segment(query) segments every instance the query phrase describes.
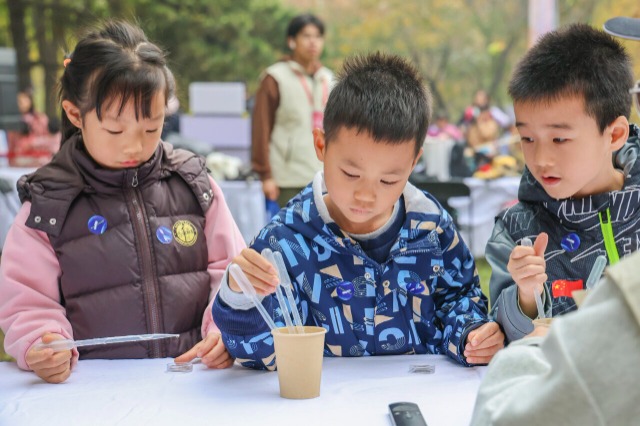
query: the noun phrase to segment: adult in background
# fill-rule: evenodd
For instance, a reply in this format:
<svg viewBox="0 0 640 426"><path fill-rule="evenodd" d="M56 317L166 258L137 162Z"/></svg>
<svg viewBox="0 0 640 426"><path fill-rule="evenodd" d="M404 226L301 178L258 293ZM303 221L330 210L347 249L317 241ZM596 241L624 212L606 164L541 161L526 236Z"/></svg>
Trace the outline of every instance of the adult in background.
<svg viewBox="0 0 640 426"><path fill-rule="evenodd" d="M322 128L323 112L328 97L333 76L332 72L321 64L319 60L323 49L325 28L324 23L314 15L304 14L292 19L287 28L287 44L292 53L263 71L261 83L256 95L252 121L252 167L259 174L266 199L276 201L281 207L312 180L316 172L321 169L321 163L317 160L314 150L312 131L316 128Z"/></svg>

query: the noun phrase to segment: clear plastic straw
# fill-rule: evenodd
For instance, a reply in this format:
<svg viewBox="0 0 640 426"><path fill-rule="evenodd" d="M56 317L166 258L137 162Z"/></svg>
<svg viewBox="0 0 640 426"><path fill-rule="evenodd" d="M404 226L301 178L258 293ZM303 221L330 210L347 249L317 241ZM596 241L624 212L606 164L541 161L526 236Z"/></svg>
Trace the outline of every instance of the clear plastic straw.
<svg viewBox="0 0 640 426"><path fill-rule="evenodd" d="M586 284L586 289L593 289L599 281L602 274L607 264L607 258L603 255L599 255L596 260L588 277Z"/></svg>
<svg viewBox="0 0 640 426"><path fill-rule="evenodd" d="M281 253L279 252L274 252L274 257L277 264L281 284L284 288L293 315L294 323L299 334L304 333L303 323L298 310L292 290L292 284L289 278L288 272Z"/></svg>
<svg viewBox="0 0 640 426"><path fill-rule="evenodd" d="M535 289L534 288L533 292L535 300L538 313L538 318L544 318L546 317L540 293ZM530 239L526 237L521 240L521 245L527 247L532 247L533 245L531 239Z"/></svg>
<svg viewBox="0 0 640 426"><path fill-rule="evenodd" d="M49 343L38 343L33 347L38 350L50 348L57 352L65 350L69 350L75 347L79 347L100 345L130 342L136 342L172 338L178 338L180 334L170 334L157 333L153 334L149 334L129 335L109 337L97 338L80 340L64 339L56 340Z"/></svg>
<svg viewBox="0 0 640 426"><path fill-rule="evenodd" d="M289 334L297 333L293 326L290 315L289 310L286 304L285 297L282 288L283 288L281 280L276 288L276 296L279 303L281 307L282 315L284 319L286 327L287 327ZM267 259L274 267L278 271L278 266L275 260L273 252L269 248L265 248L260 254Z"/></svg>
<svg viewBox="0 0 640 426"><path fill-rule="evenodd" d="M272 331L276 326L273 320L269 315L257 296L257 294L253 286L249 281L240 267L236 264L230 264L229 271L232 276L245 295L250 298L269 327Z"/></svg>

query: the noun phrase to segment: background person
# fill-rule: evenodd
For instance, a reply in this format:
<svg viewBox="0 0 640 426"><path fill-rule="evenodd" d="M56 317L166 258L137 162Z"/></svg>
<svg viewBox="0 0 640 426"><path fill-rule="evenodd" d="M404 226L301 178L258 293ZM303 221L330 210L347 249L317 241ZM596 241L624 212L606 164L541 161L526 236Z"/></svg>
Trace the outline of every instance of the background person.
<svg viewBox="0 0 640 426"><path fill-rule="evenodd" d="M325 29L324 23L314 15L304 14L293 18L287 27L287 45L292 54L266 69L263 74L261 83L256 95L252 121L252 167L260 177L266 199L276 201L283 206L307 184L321 167L321 163L316 159L313 147L312 131L316 128L322 128L323 112L328 98L333 76L332 72L321 64L319 60L323 50Z"/></svg>

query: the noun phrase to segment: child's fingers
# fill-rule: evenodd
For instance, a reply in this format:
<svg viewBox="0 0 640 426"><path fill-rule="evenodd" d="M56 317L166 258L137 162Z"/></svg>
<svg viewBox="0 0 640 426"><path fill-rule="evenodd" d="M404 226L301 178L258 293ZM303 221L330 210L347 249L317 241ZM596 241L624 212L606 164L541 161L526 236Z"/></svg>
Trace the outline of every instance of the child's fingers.
<svg viewBox="0 0 640 426"><path fill-rule="evenodd" d="M175 364L176 363L184 363L192 361L193 359L197 357L197 355L199 347L199 343L193 347L186 352L180 355L174 359Z"/></svg>
<svg viewBox="0 0 640 426"><path fill-rule="evenodd" d="M256 272L254 273L262 272L266 275L277 275L277 271L273 265L259 253L255 250L251 249L242 249L241 255L247 262L247 266L251 265ZM245 265L241 265L243 267L243 271Z"/></svg>
<svg viewBox="0 0 640 426"><path fill-rule="evenodd" d="M542 293L542 289L540 288L541 284L547 281L548 277L546 273L542 273L524 278L514 278L514 279L518 286L526 290L527 288L536 289L540 293Z"/></svg>
<svg viewBox="0 0 640 426"><path fill-rule="evenodd" d="M208 366L214 365L219 363L221 359L230 357L221 339L219 339L213 347L207 352L202 354L201 358L203 363Z"/></svg>
<svg viewBox="0 0 640 426"><path fill-rule="evenodd" d="M521 259L528 256L535 256L535 252L533 248L531 247L518 245L514 247L510 255L510 259L515 261L516 260Z"/></svg>
<svg viewBox="0 0 640 426"><path fill-rule="evenodd" d="M492 345L492 346L484 348L473 349L465 350L464 354L468 361L469 358L488 357L493 356L498 350L502 349L503 345Z"/></svg>
<svg viewBox="0 0 640 426"><path fill-rule="evenodd" d="M536 256L543 257L547 246L549 238L547 233L543 232L541 232L536 239L533 245L534 253L535 251Z"/></svg>
<svg viewBox="0 0 640 426"><path fill-rule="evenodd" d="M474 345L468 343L465 347L465 355L468 350L482 350L493 347L497 346L504 347L504 334L499 330L493 334L487 337L483 340Z"/></svg>
<svg viewBox="0 0 640 426"><path fill-rule="evenodd" d="M492 321L484 324L481 326L471 331L467 337L467 343L472 346L476 347L490 336L500 331L500 329L497 323Z"/></svg>

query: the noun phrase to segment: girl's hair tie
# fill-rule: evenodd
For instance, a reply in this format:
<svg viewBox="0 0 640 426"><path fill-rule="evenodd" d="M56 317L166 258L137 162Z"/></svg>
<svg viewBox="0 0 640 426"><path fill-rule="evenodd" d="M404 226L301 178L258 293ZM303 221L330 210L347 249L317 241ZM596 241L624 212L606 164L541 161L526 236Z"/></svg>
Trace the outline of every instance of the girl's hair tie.
<svg viewBox="0 0 640 426"><path fill-rule="evenodd" d="M66 68L71 61L71 58L65 58L63 61L63 66Z"/></svg>

